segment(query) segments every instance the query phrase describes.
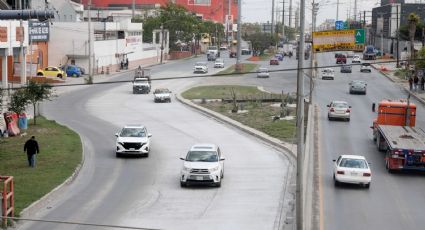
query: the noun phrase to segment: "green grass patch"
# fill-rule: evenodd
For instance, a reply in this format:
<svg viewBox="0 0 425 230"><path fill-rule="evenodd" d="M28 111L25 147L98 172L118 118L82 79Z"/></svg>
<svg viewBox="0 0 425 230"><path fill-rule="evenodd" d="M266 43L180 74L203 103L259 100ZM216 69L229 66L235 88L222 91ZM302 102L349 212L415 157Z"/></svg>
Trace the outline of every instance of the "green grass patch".
<svg viewBox="0 0 425 230"><path fill-rule="evenodd" d="M24 137L19 136L0 139L0 174L4 176L14 176L15 206L15 215L17 215L25 208L35 201L39 199L60 184L66 179L71 176L75 169L82 159L82 145L78 134L64 126L58 124L54 121L48 120L42 117L37 117L37 125L33 126L31 121ZM40 153L36 155L36 167L32 168L28 166L27 157L23 150L24 143L33 135L36 136L40 149Z"/></svg>
<svg viewBox="0 0 425 230"><path fill-rule="evenodd" d="M231 89L234 90L238 99L255 98L278 98L282 95L278 94L272 94L264 92L253 86L248 86L226 85L218 85L214 86L200 86L192 88L182 93L182 96L187 99L216 99L227 98L225 99L231 98Z"/></svg>
<svg viewBox="0 0 425 230"><path fill-rule="evenodd" d="M256 69L257 69L259 65L258 64L250 63L241 63L242 65L242 72L239 73L241 74L252 72ZM233 74L238 73L238 72L235 71L235 65L232 65L226 69L219 72L213 75Z"/></svg>
<svg viewBox="0 0 425 230"><path fill-rule="evenodd" d="M269 60L274 54L272 53L265 53L259 56L259 57L261 61Z"/></svg>
<svg viewBox="0 0 425 230"><path fill-rule="evenodd" d="M287 142L295 143L295 130L296 120L279 120L273 121L273 116L279 116L281 112L281 107L272 106L273 103L263 103L258 100L255 100L251 102L239 102L238 105L239 110L243 110L246 112L236 113L230 113L233 107L233 103L213 102L199 103L199 105L222 114L242 123L243 124L261 131L271 136ZM221 85L219 86L203 86L195 87L184 92L182 96L187 99L210 99L231 98L230 88L234 89L238 99L251 99L274 98L279 98L283 95L266 93L257 89L256 87L244 86ZM295 117L295 108L289 108L290 114L288 114Z"/></svg>

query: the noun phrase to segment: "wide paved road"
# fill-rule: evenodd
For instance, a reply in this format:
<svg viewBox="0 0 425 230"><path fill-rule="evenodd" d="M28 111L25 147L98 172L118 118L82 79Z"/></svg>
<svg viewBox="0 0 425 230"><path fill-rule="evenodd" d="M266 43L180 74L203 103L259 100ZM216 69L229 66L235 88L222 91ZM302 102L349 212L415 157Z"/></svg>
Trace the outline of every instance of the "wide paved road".
<svg viewBox="0 0 425 230"><path fill-rule="evenodd" d="M155 104L152 95L133 95L130 82L125 84L95 85L63 95L45 106L43 112L46 116L69 126L81 134L85 155L84 167L74 182L70 184L61 196L43 207L36 217L45 219L65 221L167 229L276 229L279 225L284 193L291 172L293 168L292 162L277 150L246 134L201 114L176 101L171 103ZM221 188L205 187L180 188L179 173L182 163L178 158L185 154L191 145L200 142L210 142L218 144L226 157L225 166L225 173ZM116 158L114 150L115 146L115 134L124 124L144 123L152 134L151 151L149 158ZM153 79L191 75L194 60L206 60L203 55L197 59L175 62L153 68ZM207 79L197 78L194 79L153 81L153 87L168 87L175 93L196 83L202 83ZM45 223L28 223L21 229L98 229L93 227ZM111 80L132 79L128 76L111 77Z"/></svg>
<svg viewBox="0 0 425 230"><path fill-rule="evenodd" d="M378 152L372 140L372 131L369 127L376 116L370 109L373 102L377 103L382 99L393 99L406 98L406 93L385 77L374 70L370 73L359 73L359 66L355 66L351 74L339 72L339 68L335 68L336 77L335 81L328 81L318 80L315 89L315 100L320 106L321 138L320 142L321 164L321 180L323 200L323 210L322 215L324 222L323 230L341 230L376 229L397 230L401 229L410 230L424 229L425 205L425 176L416 174L389 174L386 170L384 164L384 153ZM371 162L372 174L372 181L370 190L355 186L346 186L334 187L332 176L332 159L336 159L341 154L355 154L364 155ZM346 100L352 107L351 122L328 121L326 105L332 100ZM367 81L367 95L349 95L348 90L348 82L353 79L359 79ZM412 101L418 106L417 113L417 126L425 128L425 108L414 100ZM334 53L318 54L319 65L334 65Z"/></svg>

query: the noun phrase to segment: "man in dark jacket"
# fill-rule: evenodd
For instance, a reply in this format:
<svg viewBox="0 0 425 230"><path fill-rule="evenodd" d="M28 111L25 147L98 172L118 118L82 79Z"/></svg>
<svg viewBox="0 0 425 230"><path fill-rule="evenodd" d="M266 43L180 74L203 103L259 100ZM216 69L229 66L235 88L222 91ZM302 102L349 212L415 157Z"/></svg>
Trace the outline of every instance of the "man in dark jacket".
<svg viewBox="0 0 425 230"><path fill-rule="evenodd" d="M32 136L31 139L27 140L24 146L24 152L26 152L27 153L28 161L30 167L35 167L35 154L39 153L39 148L38 143L35 139L35 136Z"/></svg>

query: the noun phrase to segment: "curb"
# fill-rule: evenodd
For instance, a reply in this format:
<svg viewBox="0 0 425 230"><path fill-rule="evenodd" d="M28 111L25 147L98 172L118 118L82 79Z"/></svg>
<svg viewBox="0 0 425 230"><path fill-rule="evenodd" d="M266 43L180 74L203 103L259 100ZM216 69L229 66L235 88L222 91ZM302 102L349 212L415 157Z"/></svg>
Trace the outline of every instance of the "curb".
<svg viewBox="0 0 425 230"><path fill-rule="evenodd" d="M383 75L388 78L391 82L396 83L396 81L389 76L389 75L382 71L373 64L371 64L372 68L373 68Z"/></svg>
<svg viewBox="0 0 425 230"><path fill-rule="evenodd" d="M277 139L257 130L247 126L239 122L229 118L216 112L212 111L197 105L189 100L182 97L180 93L175 95L178 101L186 105L199 111L205 115L216 119L220 121L230 125L251 135L262 140L263 141L272 145L273 146L283 150L286 152L284 155L291 159L289 160L295 160L296 158L296 145L291 144L283 142Z"/></svg>

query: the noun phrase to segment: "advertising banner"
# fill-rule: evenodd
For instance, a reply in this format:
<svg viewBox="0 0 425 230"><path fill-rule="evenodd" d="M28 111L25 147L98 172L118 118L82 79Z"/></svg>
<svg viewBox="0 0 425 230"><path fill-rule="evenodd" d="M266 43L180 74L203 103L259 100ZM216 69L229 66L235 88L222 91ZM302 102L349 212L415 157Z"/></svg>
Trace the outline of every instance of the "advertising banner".
<svg viewBox="0 0 425 230"><path fill-rule="evenodd" d="M363 51L364 47L365 37L364 29L360 29L356 30L339 30L325 31L313 32L313 50L317 53L321 52L344 51Z"/></svg>

